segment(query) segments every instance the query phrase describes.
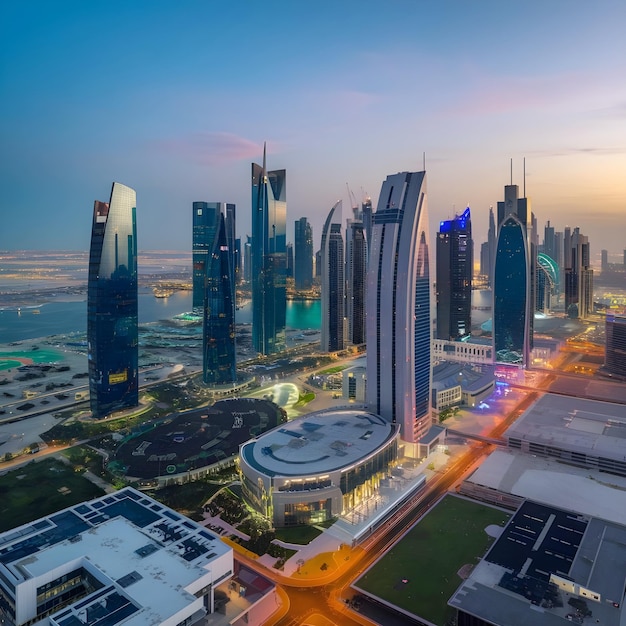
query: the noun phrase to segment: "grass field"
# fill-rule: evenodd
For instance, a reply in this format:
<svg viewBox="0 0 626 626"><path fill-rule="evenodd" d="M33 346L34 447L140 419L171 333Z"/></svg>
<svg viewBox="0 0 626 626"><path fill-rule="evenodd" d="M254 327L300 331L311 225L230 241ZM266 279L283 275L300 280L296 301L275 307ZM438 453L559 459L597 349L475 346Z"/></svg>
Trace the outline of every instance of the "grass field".
<svg viewBox="0 0 626 626"><path fill-rule="evenodd" d="M27 351L12 351L6 352L0 351L0 371L20 367L23 363L23 361L37 363L52 363L64 360L63 354L56 351L48 350L31 350Z"/></svg>
<svg viewBox="0 0 626 626"><path fill-rule="evenodd" d="M4 531L81 502L103 495L104 491L62 462L52 459L47 459L42 461L29 463L0 477L0 532Z"/></svg>
<svg viewBox="0 0 626 626"><path fill-rule="evenodd" d="M415 526L403 539L356 582L355 586L366 592L435 624L443 626L455 612L446 605L448 600L462 581L457 572L466 564L475 565L485 553L493 540L484 530L488 525L504 526L510 517L508 513L454 496L448 495Z"/></svg>

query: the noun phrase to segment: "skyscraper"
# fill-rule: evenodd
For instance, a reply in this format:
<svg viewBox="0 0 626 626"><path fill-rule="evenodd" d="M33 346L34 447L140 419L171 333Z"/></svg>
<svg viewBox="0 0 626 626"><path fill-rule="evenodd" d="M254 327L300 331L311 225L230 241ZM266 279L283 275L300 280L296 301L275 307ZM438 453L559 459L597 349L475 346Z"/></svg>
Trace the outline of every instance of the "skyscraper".
<svg viewBox="0 0 626 626"><path fill-rule="evenodd" d="M345 310L344 287L344 255L343 240L341 232L341 201L338 201L331 209L324 224L321 237L321 254L322 260L321 283L321 301L322 317L320 347L322 352L332 352L344 349L344 320ZM338 221L333 222L336 211Z"/></svg>
<svg viewBox="0 0 626 626"><path fill-rule="evenodd" d="M295 222L295 243L294 247L295 251L294 266L294 281L296 290L307 290L311 288L313 281L313 235L311 226L306 217L303 217Z"/></svg>
<svg viewBox="0 0 626 626"><path fill-rule="evenodd" d="M489 207L489 223L487 241L481 245L480 256L480 274L487 278L487 282L489 286L493 287L493 267L495 259L496 243L496 228L493 210L493 207Z"/></svg>
<svg viewBox="0 0 626 626"><path fill-rule="evenodd" d="M590 251L588 237L580 233L580 229L576 227L569 237L570 249L565 251L565 256L569 261L564 270L565 290L565 310L569 317L585 319L593 312L593 271L590 260Z"/></svg>
<svg viewBox="0 0 626 626"><path fill-rule="evenodd" d="M138 305L136 215L136 195L134 190L119 183L113 183L109 203L94 202L88 278L87 330L90 401L93 418L101 418L114 411L138 405Z"/></svg>
<svg viewBox="0 0 626 626"><path fill-rule="evenodd" d="M228 244L228 237L226 227L227 218L219 211L215 216L214 238L207 257L206 268L203 325L203 379L206 384L215 385L227 384L236 382L235 318L235 295L231 265L233 260Z"/></svg>
<svg viewBox="0 0 626 626"><path fill-rule="evenodd" d="M460 215L456 215L454 219L440 222L440 228L437 234L436 255L437 334L438 339L453 340L461 339L471 333L471 299L473 264L473 247L470 211L469 207Z"/></svg>
<svg viewBox="0 0 626 626"><path fill-rule="evenodd" d="M373 216L372 235L367 274L367 402L371 410L392 422L401 424L401 438L408 443L417 443L431 426L431 350L432 328L431 293L429 263L426 172L403 172L388 176L383 183L376 212Z"/></svg>
<svg viewBox="0 0 626 626"><path fill-rule="evenodd" d="M252 341L254 349L261 354L266 355L282 351L285 347L286 303L286 170L266 171L266 154L264 146L263 165L252 164L252 225L251 258L252 306L253 317L252 328Z"/></svg>
<svg viewBox="0 0 626 626"><path fill-rule="evenodd" d="M348 341L356 346L365 343L365 308L366 286L367 254L367 245L363 221L348 219L346 233L346 261L345 265L346 285L346 315L348 327Z"/></svg>
<svg viewBox="0 0 626 626"><path fill-rule="evenodd" d="M527 198L519 198L519 187L513 184L505 186L505 200L498 203L498 226L493 289L493 335L495 359L496 363L516 364L526 367L529 361L532 342L534 307L533 287L535 266L528 231L530 216L530 204Z"/></svg>
<svg viewBox="0 0 626 626"><path fill-rule="evenodd" d="M192 285L193 289L192 306L197 313L203 310L205 295L205 280L207 269L208 256L211 252L215 236L215 232L218 222L217 217L220 212L220 203L193 202L192 207L192 260L193 270Z"/></svg>
<svg viewBox="0 0 626 626"><path fill-rule="evenodd" d="M606 316L605 324L606 338L605 361L604 366L608 372L623 379L626 379L626 316L621 316L610 313Z"/></svg>

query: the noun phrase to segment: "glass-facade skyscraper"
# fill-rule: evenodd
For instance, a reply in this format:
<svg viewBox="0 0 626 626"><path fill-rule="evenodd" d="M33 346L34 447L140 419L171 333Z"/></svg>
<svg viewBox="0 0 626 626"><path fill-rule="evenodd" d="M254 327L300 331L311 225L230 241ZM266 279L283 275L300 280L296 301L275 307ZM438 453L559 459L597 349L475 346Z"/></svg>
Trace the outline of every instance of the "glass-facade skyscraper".
<svg viewBox="0 0 626 626"><path fill-rule="evenodd" d="M473 248L470 211L469 206L464 212L453 219L440 222L436 246L436 286L437 308L437 338L447 340L457 340L469 336L471 329L471 299L473 264Z"/></svg>
<svg viewBox="0 0 626 626"><path fill-rule="evenodd" d="M495 359L496 363L520 365L526 367L529 362L533 341L533 332L535 267L533 247L530 243L528 229L530 216L530 206L527 198L519 198L519 189L517 185L506 185L505 190L505 200L498 203L498 229L494 269L493 294L493 336Z"/></svg>
<svg viewBox="0 0 626 626"><path fill-rule="evenodd" d="M203 309L205 296L205 279L207 268L208 257L211 252L218 222L217 217L220 212L220 203L192 202L192 237L193 291L192 304L194 311L199 312Z"/></svg>
<svg viewBox="0 0 626 626"><path fill-rule="evenodd" d="M367 245L363 221L348 219L346 233L346 262L345 266L346 282L346 315L348 326L348 339L352 344L357 345L365 343L365 308L366 286L367 254Z"/></svg>
<svg viewBox="0 0 626 626"><path fill-rule="evenodd" d="M94 202L88 277L87 328L89 380L91 410L94 418L102 418L114 411L138 406L138 303L137 258L136 197L135 190L119 183L113 183L109 203Z"/></svg>
<svg viewBox="0 0 626 626"><path fill-rule="evenodd" d="M294 240L294 285L296 290L306 290L311 288L313 281L313 238L312 227L305 216L295 221Z"/></svg>
<svg viewBox="0 0 626 626"><path fill-rule="evenodd" d="M392 422L401 424L401 437L406 442L417 444L431 427L431 364L432 314L426 184L426 172L400 173L388 176L381 188L377 211L373 214L372 233L367 274L367 402L371 410Z"/></svg>
<svg viewBox="0 0 626 626"><path fill-rule="evenodd" d="M227 228L228 215L218 212L216 218L215 235L207 258L203 323L203 380L208 385L222 385L236 382L235 309L234 275L232 271L233 256L230 249Z"/></svg>
<svg viewBox="0 0 626 626"><path fill-rule="evenodd" d="M320 346L322 352L332 352L344 349L344 319L345 315L344 280L344 255L343 240L341 232L341 200L333 206L329 213L322 230L321 245L322 270L321 275L321 302L322 316ZM332 222L335 217L340 221Z"/></svg>
<svg viewBox="0 0 626 626"><path fill-rule="evenodd" d="M264 147L263 165L252 164L252 231L251 250L252 314L252 342L255 350L264 355L272 354L284 350L286 338L285 330L286 322L286 170L266 171L266 156Z"/></svg>

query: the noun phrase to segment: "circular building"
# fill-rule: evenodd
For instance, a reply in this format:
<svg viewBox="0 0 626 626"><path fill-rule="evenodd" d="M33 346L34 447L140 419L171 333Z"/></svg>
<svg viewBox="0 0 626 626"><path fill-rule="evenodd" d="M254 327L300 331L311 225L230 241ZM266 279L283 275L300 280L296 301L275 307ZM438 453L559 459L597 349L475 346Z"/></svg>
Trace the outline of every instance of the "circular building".
<svg viewBox="0 0 626 626"><path fill-rule="evenodd" d="M249 505L272 521L275 527L320 523L348 511L375 493L381 481L396 463L398 455L399 427L372 413L347 408L338 410L332 409L309 414L278 427L241 446L239 460L243 494Z"/></svg>

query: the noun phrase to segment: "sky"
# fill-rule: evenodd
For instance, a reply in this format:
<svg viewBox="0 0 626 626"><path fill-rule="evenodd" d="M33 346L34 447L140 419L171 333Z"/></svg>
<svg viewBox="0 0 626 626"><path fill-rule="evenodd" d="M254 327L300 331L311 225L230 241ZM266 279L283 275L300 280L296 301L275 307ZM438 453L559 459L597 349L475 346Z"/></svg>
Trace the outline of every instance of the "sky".
<svg viewBox="0 0 626 626"><path fill-rule="evenodd" d="M336 200L343 200L343 220L351 216L348 186L358 201L368 194L376 206L382 182L391 173L427 169L430 230L470 205L475 246L486 240L489 206L495 206L512 180L530 198L542 240L546 220L558 229L577 226L589 237L594 260L606 248L617 263L626 241L626 1L549 0L520 2L449 0L302 0L230 1L5 0L0 7L0 250L88 250L94 200L108 201L113 180L136 189L139 250L187 250L191 248L191 203L197 200L233 202L237 204L237 236L250 234L251 162L260 163L266 141L268 169L287 169L287 238L293 242L293 222L308 216L318 247L323 221Z"/></svg>

